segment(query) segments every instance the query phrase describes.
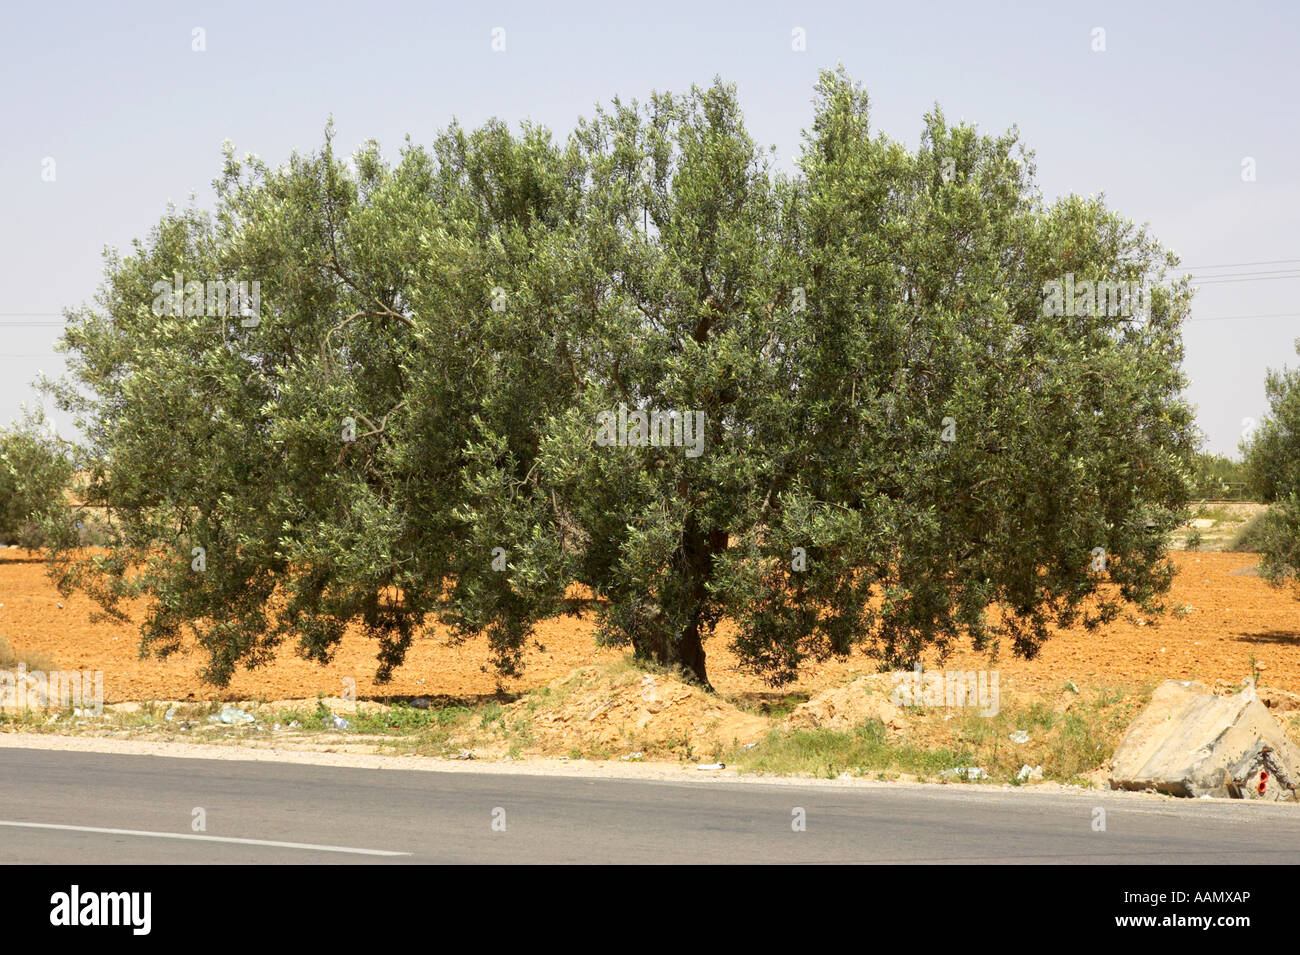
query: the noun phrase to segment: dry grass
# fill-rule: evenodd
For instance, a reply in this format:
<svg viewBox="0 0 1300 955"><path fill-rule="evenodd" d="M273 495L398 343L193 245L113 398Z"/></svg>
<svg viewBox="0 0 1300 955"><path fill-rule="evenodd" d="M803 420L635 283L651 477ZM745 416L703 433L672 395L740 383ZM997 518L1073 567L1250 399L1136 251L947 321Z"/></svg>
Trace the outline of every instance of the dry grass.
<svg viewBox="0 0 1300 955"><path fill-rule="evenodd" d="M986 717L974 710L931 707L908 710L910 725L905 733L890 732L880 720L870 719L848 730L777 728L757 746L731 750L728 760L748 772L836 777L840 775L963 781L969 777L962 769L980 769L982 780L1019 784L1022 766L1041 767L1043 780L1092 785L1130 723L1150 697L1153 686L1139 687L1098 688L1077 693L1063 689L1060 701L1006 700L996 716ZM1026 733L1026 742L1014 742L1012 734Z"/></svg>
<svg viewBox="0 0 1300 955"><path fill-rule="evenodd" d="M23 664L28 672L36 671L49 672L57 669L56 663L50 656L44 653L33 651L19 651L4 637L0 635L0 669L9 670L16 669L19 664Z"/></svg>

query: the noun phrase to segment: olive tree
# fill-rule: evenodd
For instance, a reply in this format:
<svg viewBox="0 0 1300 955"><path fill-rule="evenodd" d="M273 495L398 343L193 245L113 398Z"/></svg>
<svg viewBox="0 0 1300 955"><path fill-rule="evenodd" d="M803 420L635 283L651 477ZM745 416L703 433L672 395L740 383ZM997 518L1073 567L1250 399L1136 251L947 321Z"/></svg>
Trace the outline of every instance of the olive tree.
<svg viewBox="0 0 1300 955"><path fill-rule="evenodd" d="M66 524L72 511L67 495L73 482L74 474L67 448L53 431L43 413L38 409L25 412L22 419L0 430L0 544L15 544L29 548L38 548L46 544L46 523Z"/></svg>
<svg viewBox="0 0 1300 955"><path fill-rule="evenodd" d="M1265 387L1269 410L1257 427L1242 444L1249 487L1270 507L1256 524L1263 576L1276 586L1288 580L1300 584L1300 454L1300 370L1291 367L1268 371Z"/></svg>
<svg viewBox="0 0 1300 955"><path fill-rule="evenodd" d="M892 666L963 638L1032 656L1054 624L1102 624L1126 601L1154 604L1170 583L1163 545L1186 503L1194 435L1179 364L1188 286L1162 283L1169 258L1150 235L1089 198L1043 203L1015 132L991 137L932 112L916 152L870 130L867 94L841 72L823 74L797 170L785 175L747 133L734 89L723 84L598 109L561 143L539 127L448 128L428 150L409 143L391 166L372 143L344 162L331 146L275 169L228 153L213 212L173 211L126 257L110 257L98 302L71 314L64 342L72 375L57 392L84 429L92 498L112 517L109 554L86 558L65 541L52 558L62 586L83 586L123 617L125 597L150 597L143 645L166 655L192 639L207 652L209 680L268 661L288 638L308 657L326 661L350 623L376 639L380 679L389 677L420 630L439 620L461 638L486 633L502 672L516 673L535 622L560 613L595 613L600 638L707 683L706 641L728 617L741 663L779 684L806 662L864 646Z"/></svg>

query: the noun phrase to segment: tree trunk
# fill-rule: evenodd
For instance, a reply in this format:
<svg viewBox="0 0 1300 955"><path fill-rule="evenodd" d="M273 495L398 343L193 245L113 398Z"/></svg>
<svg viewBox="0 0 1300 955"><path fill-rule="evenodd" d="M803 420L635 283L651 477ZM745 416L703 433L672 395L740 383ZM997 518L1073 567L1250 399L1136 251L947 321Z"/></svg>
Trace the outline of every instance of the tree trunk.
<svg viewBox="0 0 1300 955"><path fill-rule="evenodd" d="M706 658L701 636L698 610L693 612L691 622L679 633L662 633L648 641L648 645L641 649L641 655L659 665L670 668L680 668L688 679L701 685L707 689L712 689L707 679Z"/></svg>
<svg viewBox="0 0 1300 955"><path fill-rule="evenodd" d="M712 575L713 556L727 545L727 534L719 532L706 533L699 529L693 516L687 518L683 536L683 556L684 572L688 576L690 611L687 625L679 632L672 634L665 633L652 642L647 655L659 665L681 668L687 677L711 691L706 665L706 656L703 644L704 617L708 596L707 585Z"/></svg>
<svg viewBox="0 0 1300 955"><path fill-rule="evenodd" d="M706 656L701 637L698 611L676 642L677 664L698 683L708 690L712 689L707 676Z"/></svg>

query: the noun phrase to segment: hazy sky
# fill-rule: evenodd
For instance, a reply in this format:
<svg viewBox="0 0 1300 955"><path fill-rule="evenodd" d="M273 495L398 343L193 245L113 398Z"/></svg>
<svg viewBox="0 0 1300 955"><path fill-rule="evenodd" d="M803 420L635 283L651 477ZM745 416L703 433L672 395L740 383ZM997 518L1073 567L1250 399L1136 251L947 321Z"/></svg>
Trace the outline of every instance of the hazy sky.
<svg viewBox="0 0 1300 955"><path fill-rule="evenodd" d="M706 83L716 75L737 83L750 132L789 168L810 113L816 73L840 61L870 90L876 128L916 146L923 113L934 104L994 132L1015 123L1036 155L1044 196L1102 193L1126 216L1144 223L1206 281L1185 331L1190 392L1211 450L1234 453L1244 419L1262 415L1264 369L1297 361L1293 343L1300 334L1300 4L1108 3L1044 4L804 2L589 4L549 3L28 3L7 5L0 39L0 424L37 397L29 384L39 370L57 374L63 365L52 349L63 308L88 301L100 281L102 249L145 235L170 200L210 206L223 138L274 163L318 145L330 114L343 150L374 137L394 156L407 133L424 144L453 117L473 126L490 117L543 122L562 137L595 102ZM794 29L806 31L806 51L792 50ZM1256 181L1243 182L1244 158L1254 159ZM493 51L493 29L504 29L505 51ZM1094 52L1096 28L1103 28L1105 51ZM194 51L196 27L206 48ZM53 158L54 181L42 179Z"/></svg>

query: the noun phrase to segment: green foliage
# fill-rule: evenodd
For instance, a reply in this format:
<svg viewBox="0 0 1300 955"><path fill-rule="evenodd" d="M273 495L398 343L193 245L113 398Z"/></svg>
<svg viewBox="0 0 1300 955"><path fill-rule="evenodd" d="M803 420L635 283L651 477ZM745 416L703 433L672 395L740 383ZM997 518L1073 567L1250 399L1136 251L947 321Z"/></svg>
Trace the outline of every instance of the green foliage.
<svg viewBox="0 0 1300 955"><path fill-rule="evenodd" d="M28 413L22 421L6 429L0 429L0 544L17 544L31 549L45 545L48 533L47 522L62 523L73 528L70 506L66 496L74 475L73 466L62 442L51 433L41 411Z"/></svg>
<svg viewBox="0 0 1300 955"><path fill-rule="evenodd" d="M1254 500L1258 497L1251 491L1246 464L1223 455L1204 452L1195 454L1191 495L1196 500Z"/></svg>
<svg viewBox="0 0 1300 955"><path fill-rule="evenodd" d="M1122 601L1154 602L1170 583L1164 540L1184 512L1194 439L1180 368L1188 283L1157 288L1147 316L1044 316L1043 284L1068 274L1118 281L1157 278L1172 261L1149 235L1090 198L1043 204L1015 132L994 138L930 113L917 152L870 132L867 95L841 72L824 74L797 176L779 176L746 132L734 89L723 84L599 109L562 144L538 126L447 129L428 150L408 143L393 166L370 144L345 164L330 145L274 170L228 151L214 214L171 211L129 257L110 256L97 306L71 313L64 343L72 378L56 391L88 436L89 499L112 515L109 556L85 558L65 535L52 561L62 587L83 586L114 614L133 596L151 597L143 648L166 656L190 638L208 653L207 679L223 685L238 667L266 663L289 638L306 658L327 661L349 623L376 639L380 680L401 663L415 634L440 619L460 638L486 633L501 673L516 673L536 620L594 609L601 639L706 680L704 644L725 614L736 620L740 660L778 685L810 661L866 644L895 665L963 637L1033 655L1053 624L1113 620ZM261 281L259 323L209 315L154 314L156 283L183 279ZM674 446L607 447L596 440L599 417L620 408L703 413L703 454ZM1089 567L1102 546L1114 592Z"/></svg>
<svg viewBox="0 0 1300 955"><path fill-rule="evenodd" d="M1233 552L1262 553L1266 546L1275 547L1275 544L1266 544L1267 541L1284 539L1287 531L1276 509L1270 508L1254 516L1237 530L1227 545L1226 550Z"/></svg>
<svg viewBox="0 0 1300 955"><path fill-rule="evenodd" d="M1247 477L1252 489L1266 502L1271 503L1295 498L1300 491L1300 462L1295 453L1300 437L1300 369L1282 369L1268 371L1265 386L1266 396L1270 409L1251 436L1242 442ZM1300 353L1300 340L1296 346Z"/></svg>
<svg viewBox="0 0 1300 955"><path fill-rule="evenodd" d="M1044 778L1065 782L1076 781L1102 766L1152 691L1149 687L1131 694L1124 688L1098 688L1078 697L1067 713L1060 711L1040 700L1004 708L993 718L973 712L910 711L914 722L905 739L892 737L880 720L869 720L850 730L777 728L755 746L734 748L726 754L726 762L744 772L833 776L846 772L858 776L881 773L888 777L902 772L924 778L946 778L961 782L974 778L1017 784L1022 766L1041 766ZM1017 729L1029 733L1026 743L1014 743L1009 737ZM985 772L981 778L960 770L976 767Z"/></svg>
<svg viewBox="0 0 1300 955"><path fill-rule="evenodd" d="M1251 487L1271 507L1243 530L1236 549L1254 550L1262 555L1261 574L1274 585L1287 581L1300 582L1300 454L1300 369L1269 370L1265 387L1270 409L1250 438L1243 441L1247 474Z"/></svg>
<svg viewBox="0 0 1300 955"><path fill-rule="evenodd" d="M874 719L847 731L820 729L777 729L752 749L733 751L730 757L742 771L777 774L801 774L834 778L845 772L860 775L876 770L934 777L958 767L964 768L973 766L974 752L967 746L930 748L912 743L889 743L884 725ZM959 773L958 778L964 782L967 777Z"/></svg>

